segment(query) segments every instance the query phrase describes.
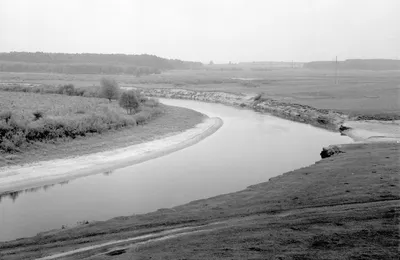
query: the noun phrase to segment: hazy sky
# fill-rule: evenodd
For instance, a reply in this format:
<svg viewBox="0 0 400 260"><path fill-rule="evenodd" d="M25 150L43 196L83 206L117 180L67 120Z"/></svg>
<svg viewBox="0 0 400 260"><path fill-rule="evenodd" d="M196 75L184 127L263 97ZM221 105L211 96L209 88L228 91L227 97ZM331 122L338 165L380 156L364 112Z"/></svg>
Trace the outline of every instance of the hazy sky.
<svg viewBox="0 0 400 260"><path fill-rule="evenodd" d="M21 51L67 52L153 54L164 57L207 62L212 59L216 62L261 61L265 60L286 61L332 60L336 54L340 60L348 58L400 58L400 0L242 0L66 0L0 0L0 52Z"/></svg>

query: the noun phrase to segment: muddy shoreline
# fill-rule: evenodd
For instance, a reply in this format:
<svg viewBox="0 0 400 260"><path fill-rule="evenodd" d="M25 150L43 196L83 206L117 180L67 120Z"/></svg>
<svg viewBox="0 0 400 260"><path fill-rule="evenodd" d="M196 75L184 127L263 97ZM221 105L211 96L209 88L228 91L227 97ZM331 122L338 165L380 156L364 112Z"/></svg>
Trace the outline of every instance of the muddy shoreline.
<svg viewBox="0 0 400 260"><path fill-rule="evenodd" d="M217 103L242 108L246 108L263 113L268 113L272 115L293 121L309 124L314 126L332 131L338 131L339 127L347 120L349 119L349 116L342 113L326 109L318 109L310 106L291 103L281 102L270 98L253 95L236 94L223 92L216 92L196 91L176 88L172 89L160 88L135 88L138 90L144 95L151 97L178 99L185 99L206 102Z"/></svg>
<svg viewBox="0 0 400 260"><path fill-rule="evenodd" d="M238 94L214 91L198 91L175 88L137 88L143 95L159 98L183 99L222 104L239 108L244 108L253 110L257 112L270 114L274 116L297 122L308 124L313 126L331 131L338 132L351 138L357 142L400 142L400 120L394 121L366 120L360 120L340 112L328 109L318 109L310 106L292 103L283 102L257 95L252 95Z"/></svg>

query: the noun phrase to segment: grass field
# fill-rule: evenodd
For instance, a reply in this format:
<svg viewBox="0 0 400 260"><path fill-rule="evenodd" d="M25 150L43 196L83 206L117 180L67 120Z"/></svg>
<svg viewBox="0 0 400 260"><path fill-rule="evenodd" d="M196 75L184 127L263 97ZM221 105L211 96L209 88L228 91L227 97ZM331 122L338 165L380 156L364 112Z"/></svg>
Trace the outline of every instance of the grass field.
<svg viewBox="0 0 400 260"><path fill-rule="evenodd" d="M164 87L169 88L177 87L198 90L249 93L261 93L267 96L278 100L308 105L318 108L331 109L353 114L374 114L379 113L400 114L400 74L396 71L339 71L338 84L335 84L334 72L305 69L273 69L265 71L254 71L247 69L236 71L222 71L218 69L212 70L198 70L172 71L156 75L150 75L137 78L133 76L121 75L115 77L121 86L132 86L156 88ZM75 75L20 73L0 73L0 84L6 82L18 82L28 84L45 84L54 85L71 83L78 87L84 87L97 86L102 75Z"/></svg>
<svg viewBox="0 0 400 260"><path fill-rule="evenodd" d="M111 102L102 98L90 98L53 94L22 93L20 92L0 92L0 166L22 162L27 155L22 153L29 151L36 150L41 146L44 150L43 143L49 144L59 143L106 132L112 130L116 130L127 127L135 127L143 124L155 117L162 114L163 110L152 103L147 101L142 104L139 111L132 115L126 113L125 109L121 108L116 101Z"/></svg>

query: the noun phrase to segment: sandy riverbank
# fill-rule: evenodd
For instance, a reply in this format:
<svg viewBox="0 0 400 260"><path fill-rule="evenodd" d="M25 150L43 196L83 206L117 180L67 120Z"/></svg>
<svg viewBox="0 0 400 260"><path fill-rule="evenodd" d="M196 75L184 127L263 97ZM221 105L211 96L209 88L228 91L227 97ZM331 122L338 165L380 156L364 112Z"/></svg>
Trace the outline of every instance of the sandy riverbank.
<svg viewBox="0 0 400 260"><path fill-rule="evenodd" d="M220 118L208 118L195 127L178 134L159 139L153 141L127 147L78 157L41 162L31 164L22 166L13 166L0 169L0 193L4 193L24 189L40 186L50 183L59 182L97 173L101 172L105 172L139 163L165 155L192 145L202 140L216 131L224 124Z"/></svg>
<svg viewBox="0 0 400 260"><path fill-rule="evenodd" d="M392 121L365 120L363 121L348 121L343 124L341 131L344 134L348 136L357 142L400 142L400 120Z"/></svg>

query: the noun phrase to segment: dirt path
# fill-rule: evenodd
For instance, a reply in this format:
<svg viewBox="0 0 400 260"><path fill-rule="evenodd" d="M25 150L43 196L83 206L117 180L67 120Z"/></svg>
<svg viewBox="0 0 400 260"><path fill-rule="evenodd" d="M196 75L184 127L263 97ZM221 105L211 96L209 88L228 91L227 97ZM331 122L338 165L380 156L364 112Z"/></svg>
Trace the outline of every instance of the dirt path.
<svg viewBox="0 0 400 260"><path fill-rule="evenodd" d="M110 256L122 254L133 247L137 247L180 237L184 236L216 231L222 228L231 228L234 226L239 226L253 218L259 218L258 214L240 218L235 218L203 225L191 226L172 229L129 238L126 239L116 240L80 248L39 258L36 260L47 260L68 257L79 257L79 254L85 253L86 257L90 256L95 257L103 255ZM355 203L320 206L314 207L308 207L284 211L277 214L271 214L275 218L284 218L292 215L304 213L311 213L315 211L322 211L329 210L333 208L344 208L356 206L372 207L387 204L399 205L400 200L384 200L373 202Z"/></svg>
<svg viewBox="0 0 400 260"><path fill-rule="evenodd" d="M216 229L227 225L223 222L217 222L211 224L198 226L178 228L165 231L148 234L120 240L116 240L108 242L90 246L52 255L37 259L38 260L47 260L74 255L85 252L93 251L110 247L106 252L100 254L112 255L114 251L125 250L135 245L137 246L159 241L175 238L186 235L203 232L216 230Z"/></svg>

